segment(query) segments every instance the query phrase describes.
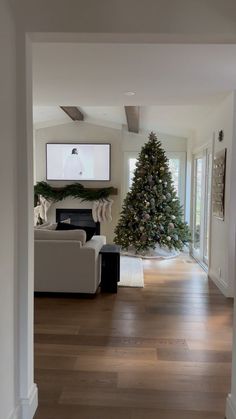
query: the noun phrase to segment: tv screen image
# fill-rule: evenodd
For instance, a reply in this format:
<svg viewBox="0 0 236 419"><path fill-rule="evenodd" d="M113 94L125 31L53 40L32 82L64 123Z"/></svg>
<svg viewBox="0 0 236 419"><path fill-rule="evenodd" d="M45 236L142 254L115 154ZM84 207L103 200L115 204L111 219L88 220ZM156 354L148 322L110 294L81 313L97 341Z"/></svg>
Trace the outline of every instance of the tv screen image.
<svg viewBox="0 0 236 419"><path fill-rule="evenodd" d="M46 144L46 152L47 180L78 181L86 180L97 181L106 181L110 180L110 144L91 144L67 143L65 144L51 143Z"/></svg>

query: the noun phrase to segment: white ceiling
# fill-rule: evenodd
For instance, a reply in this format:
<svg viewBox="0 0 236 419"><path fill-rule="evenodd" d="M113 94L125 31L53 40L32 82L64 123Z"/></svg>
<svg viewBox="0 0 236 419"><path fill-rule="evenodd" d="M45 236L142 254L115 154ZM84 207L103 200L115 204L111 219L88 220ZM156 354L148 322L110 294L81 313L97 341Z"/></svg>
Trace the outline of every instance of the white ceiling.
<svg viewBox="0 0 236 419"><path fill-rule="evenodd" d="M190 132L196 128L196 123L200 123L201 119L207 116L212 109L213 105L181 105L171 106L166 105L162 106L149 106L141 107L140 112L140 128L145 131L152 130L164 133L168 133L174 135L179 135L188 136ZM98 125L111 127L121 129L122 125L126 125L126 119L124 107L120 106L94 107L80 107L80 109L84 115L86 122ZM61 110L59 106L34 106L34 123L36 128L44 127L68 123L71 122L70 118Z"/></svg>
<svg viewBox="0 0 236 419"><path fill-rule="evenodd" d="M67 114L61 110L59 106L40 106L34 105L33 108L33 120L35 125L39 127L42 126L60 124L71 122L71 120Z"/></svg>
<svg viewBox="0 0 236 419"><path fill-rule="evenodd" d="M121 125L126 123L123 105L141 105L141 116L140 121L142 129L154 129L163 130L168 126L170 130L183 132L193 128L198 120L209 112L211 107L221 100L227 93L236 88L236 45L183 45L139 44L119 44L35 43L33 47L33 82L34 120L39 125L48 121L63 123L69 121L68 117L59 109L59 105L79 106L83 111L87 120L95 123ZM136 95L129 97L124 95L128 91L134 91Z"/></svg>
<svg viewBox="0 0 236 419"><path fill-rule="evenodd" d="M224 94L236 87L236 45L190 45L102 44L40 43L33 46L33 71L34 103L38 105L52 105L113 106L126 104L145 105L161 105L194 104L211 103L220 98ZM137 95L128 98L123 94L127 91L135 91Z"/></svg>

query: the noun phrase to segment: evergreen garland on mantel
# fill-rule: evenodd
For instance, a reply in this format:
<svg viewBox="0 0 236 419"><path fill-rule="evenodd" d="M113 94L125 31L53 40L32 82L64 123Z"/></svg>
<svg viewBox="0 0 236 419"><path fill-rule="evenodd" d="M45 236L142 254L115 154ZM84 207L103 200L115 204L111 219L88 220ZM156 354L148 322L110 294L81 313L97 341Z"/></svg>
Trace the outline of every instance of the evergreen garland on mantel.
<svg viewBox="0 0 236 419"><path fill-rule="evenodd" d="M69 197L80 199L83 201L93 201L107 198L111 195L117 195L117 189L112 187L102 188L86 188L82 185L80 183L76 183L59 188L53 187L46 182L42 181L37 183L34 187L35 198L36 196L41 195L48 200L55 202L57 202Z"/></svg>

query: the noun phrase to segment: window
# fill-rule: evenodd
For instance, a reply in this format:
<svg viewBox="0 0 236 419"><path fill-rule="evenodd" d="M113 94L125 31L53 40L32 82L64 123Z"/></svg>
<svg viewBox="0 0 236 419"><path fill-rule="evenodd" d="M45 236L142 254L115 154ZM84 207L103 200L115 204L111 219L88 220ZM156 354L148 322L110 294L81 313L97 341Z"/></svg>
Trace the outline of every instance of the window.
<svg viewBox="0 0 236 419"><path fill-rule="evenodd" d="M136 165L137 159L135 158L130 158L128 161L129 168L128 169L128 180L129 190L131 186L133 181L134 171L136 167Z"/></svg>
<svg viewBox="0 0 236 419"><path fill-rule="evenodd" d="M180 190L180 160L177 158L170 158L169 161L169 166L172 176L173 183L178 196L179 196Z"/></svg>
<svg viewBox="0 0 236 419"><path fill-rule="evenodd" d="M186 152L171 152L166 154L169 160L169 167L172 174L172 177L175 189L182 205L184 206L185 194L185 168ZM136 167L137 157L138 153L132 152L125 153L126 175L126 193L130 188L133 181L134 172Z"/></svg>

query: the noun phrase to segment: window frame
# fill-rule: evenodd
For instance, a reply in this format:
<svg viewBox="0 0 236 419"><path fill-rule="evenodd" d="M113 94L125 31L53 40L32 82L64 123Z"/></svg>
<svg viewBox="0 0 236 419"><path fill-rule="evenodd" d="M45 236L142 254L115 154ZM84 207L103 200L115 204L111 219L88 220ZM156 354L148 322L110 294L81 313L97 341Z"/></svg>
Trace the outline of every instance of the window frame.
<svg viewBox="0 0 236 419"><path fill-rule="evenodd" d="M186 187L186 152L184 151L178 151L172 152L174 151L167 151L166 155L168 159L179 159L180 161L179 187L180 195L179 193L180 204L181 204L183 208L184 214L185 216L185 209ZM123 193L123 198L125 197L129 190L129 160L135 158L133 159L137 159L139 154L139 151L125 151L124 154L124 170Z"/></svg>

